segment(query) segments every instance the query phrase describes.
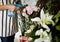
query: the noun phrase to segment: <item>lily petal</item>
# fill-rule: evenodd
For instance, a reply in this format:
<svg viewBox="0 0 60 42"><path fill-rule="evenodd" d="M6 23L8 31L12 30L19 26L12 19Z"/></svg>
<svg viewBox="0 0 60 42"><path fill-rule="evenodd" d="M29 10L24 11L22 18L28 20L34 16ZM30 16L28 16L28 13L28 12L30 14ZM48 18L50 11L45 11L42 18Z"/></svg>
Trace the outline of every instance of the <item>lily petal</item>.
<svg viewBox="0 0 60 42"><path fill-rule="evenodd" d="M47 29L46 30L48 33L50 30L48 26L46 24L42 24L42 27Z"/></svg>
<svg viewBox="0 0 60 42"><path fill-rule="evenodd" d="M44 19L42 18L46 16L45 15L43 9L43 7L40 14L41 19Z"/></svg>
<svg viewBox="0 0 60 42"><path fill-rule="evenodd" d="M34 42L42 42L42 39L40 38L37 39L36 38Z"/></svg>
<svg viewBox="0 0 60 42"><path fill-rule="evenodd" d="M36 18L31 19L31 21L39 22L40 20L40 18L38 17L34 17Z"/></svg>
<svg viewBox="0 0 60 42"><path fill-rule="evenodd" d="M41 35L43 33L43 29L39 29L41 30L37 30L35 34L36 35Z"/></svg>

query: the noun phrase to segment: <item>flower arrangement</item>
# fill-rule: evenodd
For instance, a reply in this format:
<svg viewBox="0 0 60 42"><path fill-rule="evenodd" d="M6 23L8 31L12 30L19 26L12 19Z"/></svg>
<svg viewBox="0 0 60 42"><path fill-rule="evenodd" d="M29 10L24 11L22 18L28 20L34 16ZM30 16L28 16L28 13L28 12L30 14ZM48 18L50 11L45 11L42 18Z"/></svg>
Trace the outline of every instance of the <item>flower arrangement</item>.
<svg viewBox="0 0 60 42"><path fill-rule="evenodd" d="M51 15L49 13L44 13L43 8L41 9L38 7L37 6L28 6L23 9L22 16L24 16L25 17L25 25L24 25L25 28L23 30L25 30L25 31L23 31L24 32L24 39L26 36L27 38L31 38L29 41L26 42L51 42L51 40L52 38L51 37L50 27L47 25L52 24L54 26L55 25L54 21L52 20L53 15ZM36 17L36 16L34 16L34 18L31 18L31 16L33 14L35 15L36 14L37 15L38 13L41 10L41 12L39 13L40 14L40 17ZM37 13L37 14L36 13Z"/></svg>
<svg viewBox="0 0 60 42"><path fill-rule="evenodd" d="M35 35L39 36L38 35L41 37L37 39L33 42L51 42L52 37L51 39L50 29L48 25L49 24L55 25L54 21L52 19L53 15L49 15L48 13L44 14L44 12L42 8L40 15L40 19L39 17L36 17L30 20L37 22L38 25L40 25L40 29L35 32ZM45 29L46 30L43 29L44 27Z"/></svg>

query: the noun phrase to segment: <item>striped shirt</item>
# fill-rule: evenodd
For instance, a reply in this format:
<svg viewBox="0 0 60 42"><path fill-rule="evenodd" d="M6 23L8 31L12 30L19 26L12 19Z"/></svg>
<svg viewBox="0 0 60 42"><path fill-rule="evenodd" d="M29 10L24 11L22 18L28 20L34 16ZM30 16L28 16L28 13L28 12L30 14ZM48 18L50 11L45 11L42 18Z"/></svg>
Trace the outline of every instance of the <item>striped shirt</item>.
<svg viewBox="0 0 60 42"><path fill-rule="evenodd" d="M4 11L0 11L0 37L5 37L10 36L16 33L18 30L17 17L17 13L15 13L15 16L11 17L8 16L8 11L10 10L2 10ZM12 0L0 0L0 5L13 4L14 4L14 1Z"/></svg>

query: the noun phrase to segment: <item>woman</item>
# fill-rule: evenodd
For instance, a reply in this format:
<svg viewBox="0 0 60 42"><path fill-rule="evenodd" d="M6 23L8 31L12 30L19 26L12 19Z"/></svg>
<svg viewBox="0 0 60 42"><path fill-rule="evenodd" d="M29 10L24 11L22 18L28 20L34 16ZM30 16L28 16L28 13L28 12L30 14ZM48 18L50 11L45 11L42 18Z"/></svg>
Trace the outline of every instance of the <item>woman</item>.
<svg viewBox="0 0 60 42"><path fill-rule="evenodd" d="M9 11L9 10L15 12L20 9L19 8L19 7L14 6L13 4L15 3L14 0L0 0L0 38L2 42L14 42L14 36L17 31L18 31L17 18L17 14L15 14L15 16L10 17L9 15L8 17Z"/></svg>

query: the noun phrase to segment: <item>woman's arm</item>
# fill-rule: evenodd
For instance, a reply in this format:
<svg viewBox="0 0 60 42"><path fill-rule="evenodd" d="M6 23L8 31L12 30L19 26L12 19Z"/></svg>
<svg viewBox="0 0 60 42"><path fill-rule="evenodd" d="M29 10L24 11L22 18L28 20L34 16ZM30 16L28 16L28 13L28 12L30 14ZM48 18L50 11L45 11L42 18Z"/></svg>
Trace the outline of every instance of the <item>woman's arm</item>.
<svg viewBox="0 0 60 42"><path fill-rule="evenodd" d="M19 8L13 5L7 4L9 5L0 5L0 10L8 10L6 9L13 11L15 11L19 9Z"/></svg>

